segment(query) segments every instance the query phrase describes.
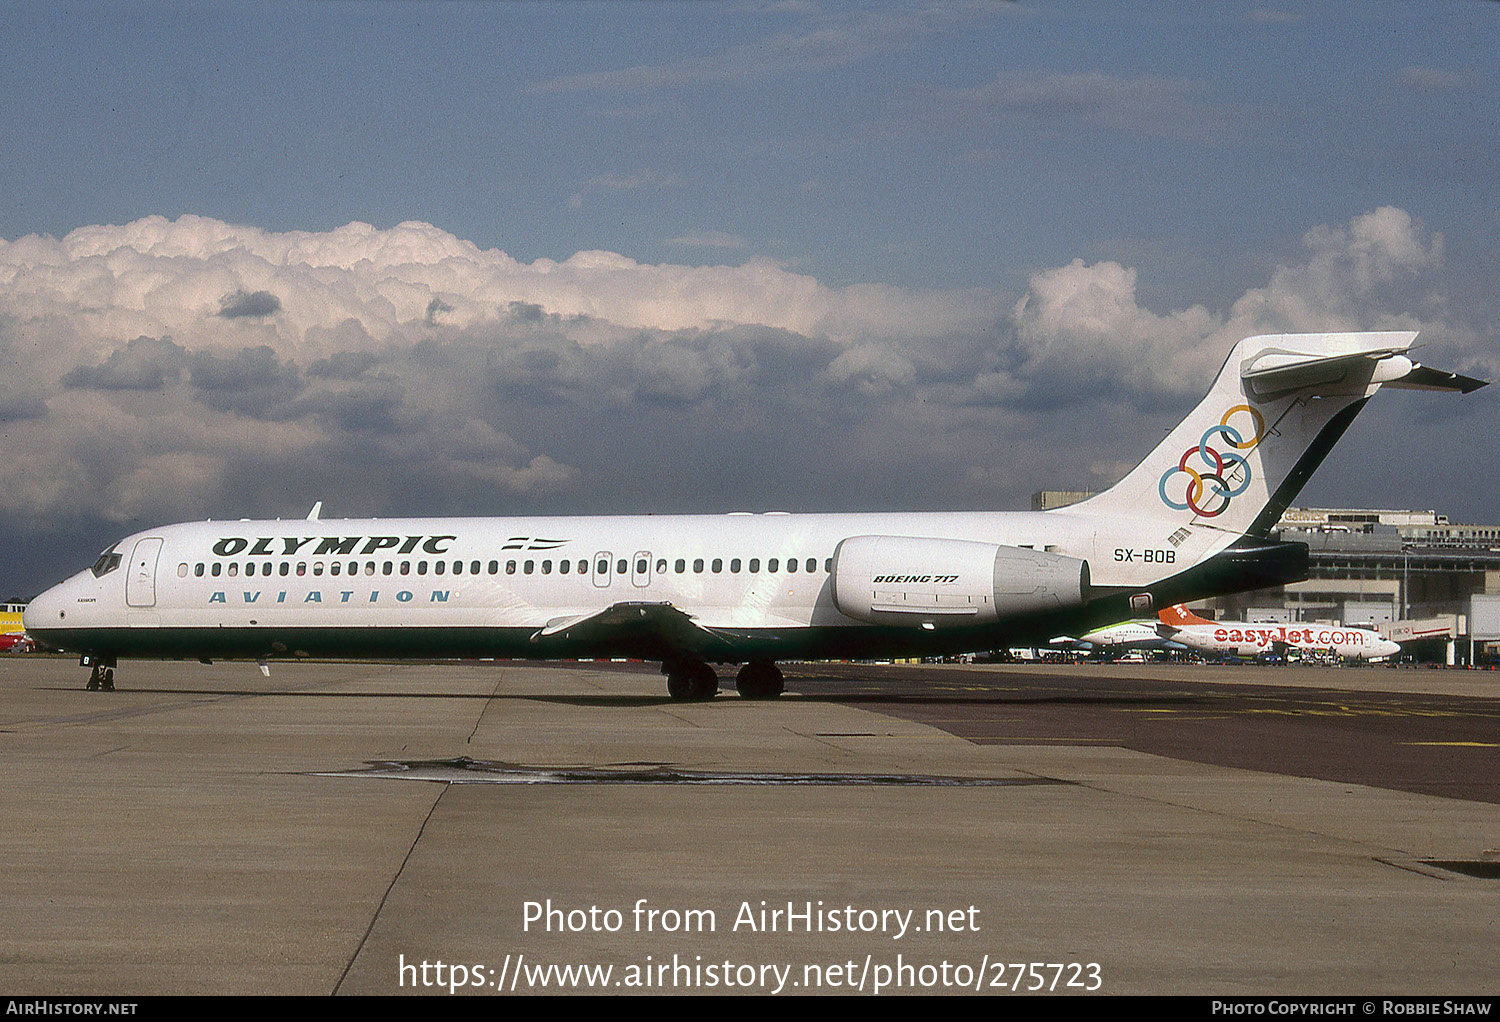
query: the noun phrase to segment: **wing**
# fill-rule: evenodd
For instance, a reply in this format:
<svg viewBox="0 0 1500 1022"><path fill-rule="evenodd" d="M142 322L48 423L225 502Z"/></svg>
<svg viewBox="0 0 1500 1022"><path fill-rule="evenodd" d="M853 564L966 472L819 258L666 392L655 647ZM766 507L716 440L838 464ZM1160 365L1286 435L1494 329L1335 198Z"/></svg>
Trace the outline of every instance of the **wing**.
<svg viewBox="0 0 1500 1022"><path fill-rule="evenodd" d="M531 636L531 642L540 646L556 645L569 651L566 655L577 655L580 649L596 650L602 655L632 655L655 659L695 655L709 647L720 647L731 641L730 637L698 625L691 616L669 603L621 602L594 613L553 619Z"/></svg>

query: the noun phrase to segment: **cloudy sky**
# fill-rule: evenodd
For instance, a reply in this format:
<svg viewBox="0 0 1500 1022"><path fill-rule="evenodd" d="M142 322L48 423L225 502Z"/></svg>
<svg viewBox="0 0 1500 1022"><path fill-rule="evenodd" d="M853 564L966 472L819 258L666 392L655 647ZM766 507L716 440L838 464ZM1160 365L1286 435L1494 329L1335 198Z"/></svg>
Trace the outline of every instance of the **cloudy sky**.
<svg viewBox="0 0 1500 1022"><path fill-rule="evenodd" d="M326 516L1025 507L1032 490L1107 486L1193 404L1235 340L1254 333L1320 329L1420 329L1425 362L1500 378L1500 3L948 3L726 3L266 4L5 4L0 30L0 598L33 595L130 530L205 517L298 516L323 499ZM1435 508L1461 520L1500 521L1495 476L1500 386L1468 396L1393 394L1373 403L1303 494L1304 504Z"/></svg>

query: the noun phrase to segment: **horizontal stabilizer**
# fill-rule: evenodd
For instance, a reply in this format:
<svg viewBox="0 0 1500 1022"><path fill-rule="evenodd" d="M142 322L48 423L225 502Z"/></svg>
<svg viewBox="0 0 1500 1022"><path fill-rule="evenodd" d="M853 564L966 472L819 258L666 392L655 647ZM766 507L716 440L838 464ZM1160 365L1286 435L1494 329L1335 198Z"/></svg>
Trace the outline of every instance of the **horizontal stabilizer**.
<svg viewBox="0 0 1500 1022"><path fill-rule="evenodd" d="M1402 355L1417 337L1416 332L1373 332L1338 335L1284 335L1264 338L1268 343L1239 365L1239 375L1252 395L1262 398L1310 387L1330 388L1351 379L1361 386L1370 382L1381 382L1378 376L1395 379L1412 370L1413 364ZM1372 370L1379 374L1375 381L1369 380Z"/></svg>
<svg viewBox="0 0 1500 1022"><path fill-rule="evenodd" d="M1488 385L1486 381L1420 365L1414 365L1410 372L1389 384L1392 388L1403 389L1453 391L1469 393Z"/></svg>
<svg viewBox="0 0 1500 1022"><path fill-rule="evenodd" d="M1313 345L1268 346L1240 366L1240 375L1253 395L1268 396L1313 386L1332 386L1348 380L1357 384L1378 383L1405 389L1442 390L1469 393L1488 384L1484 381L1422 366L1404 355L1417 335L1413 332L1385 332L1346 335L1339 346L1347 349L1342 351L1313 350Z"/></svg>

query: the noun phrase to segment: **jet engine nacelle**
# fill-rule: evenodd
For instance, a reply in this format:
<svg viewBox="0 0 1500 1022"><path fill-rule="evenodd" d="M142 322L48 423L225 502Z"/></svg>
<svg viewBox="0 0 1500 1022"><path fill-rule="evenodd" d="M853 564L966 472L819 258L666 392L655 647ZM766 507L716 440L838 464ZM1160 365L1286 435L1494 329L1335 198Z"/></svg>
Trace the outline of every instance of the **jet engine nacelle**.
<svg viewBox="0 0 1500 1022"><path fill-rule="evenodd" d="M1089 599L1089 569L1086 561L1043 551L964 540L892 536L860 536L844 539L835 550L831 577L833 603L847 617L871 623L948 627L993 623L1016 615L1081 607Z"/></svg>

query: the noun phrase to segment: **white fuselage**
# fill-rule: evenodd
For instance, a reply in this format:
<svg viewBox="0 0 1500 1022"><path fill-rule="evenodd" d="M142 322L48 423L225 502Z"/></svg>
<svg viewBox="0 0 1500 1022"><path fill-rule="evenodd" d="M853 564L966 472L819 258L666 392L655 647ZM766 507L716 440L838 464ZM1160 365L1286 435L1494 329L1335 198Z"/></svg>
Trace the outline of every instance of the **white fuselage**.
<svg viewBox="0 0 1500 1022"><path fill-rule="evenodd" d="M1182 649L1181 645L1161 636L1152 622L1140 621L1128 621L1088 632L1073 642L1080 648L1120 648L1143 649Z"/></svg>
<svg viewBox="0 0 1500 1022"><path fill-rule="evenodd" d="M1302 651L1328 651L1343 658L1370 660L1392 656L1400 651L1400 646L1368 628L1301 624L1251 624L1240 622L1215 622L1204 624L1189 624L1166 630L1172 640L1199 651L1245 657L1263 656L1291 649Z"/></svg>
<svg viewBox="0 0 1500 1022"><path fill-rule="evenodd" d="M794 514L469 519L404 519L215 521L175 525L136 534L115 545L119 567L103 574L83 571L34 600L25 617L33 634L58 646L178 655L246 655L251 632L298 652L310 632L341 633L340 650L385 632L419 629L480 632L507 636L490 650L495 655L602 655L594 643L568 649L531 639L539 630L622 603L671 604L703 629L734 635L771 633L790 654L815 656L817 643L795 631L824 628L842 633L835 649L849 648L849 631L882 637L879 651L890 656L891 630L849 618L836 607L830 593L830 568L841 541L861 535L938 538L1029 549L1087 562L1096 591L1139 590L1215 553L1236 538L1209 527L1183 529L1158 521L1107 521L1056 510L1042 513ZM931 648L929 632L963 622L906 620L919 648ZM215 652L215 639L231 635L237 639ZM473 640L454 647L475 653Z"/></svg>

